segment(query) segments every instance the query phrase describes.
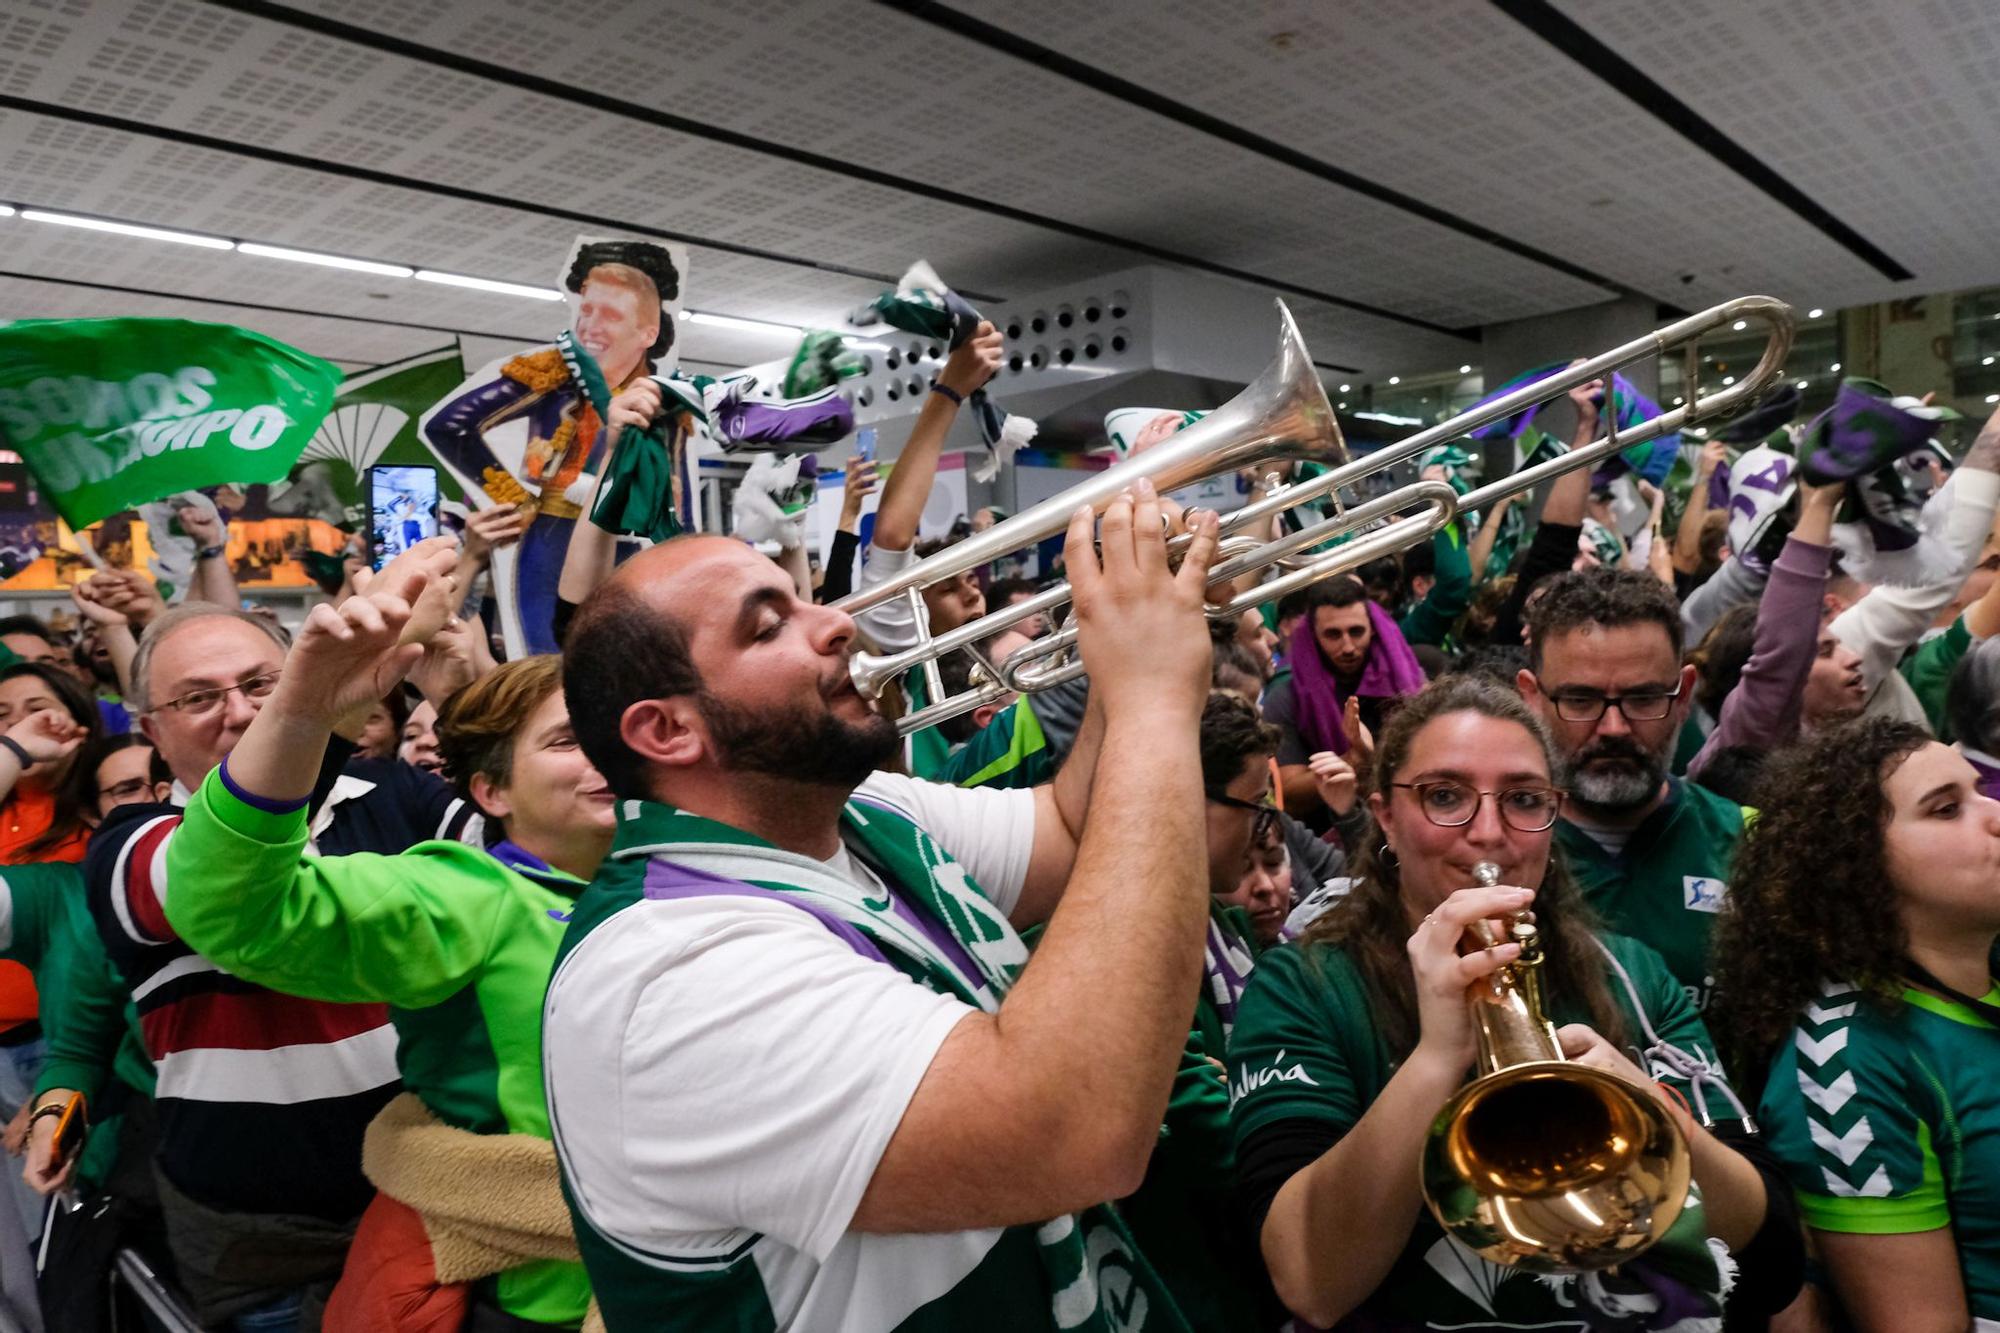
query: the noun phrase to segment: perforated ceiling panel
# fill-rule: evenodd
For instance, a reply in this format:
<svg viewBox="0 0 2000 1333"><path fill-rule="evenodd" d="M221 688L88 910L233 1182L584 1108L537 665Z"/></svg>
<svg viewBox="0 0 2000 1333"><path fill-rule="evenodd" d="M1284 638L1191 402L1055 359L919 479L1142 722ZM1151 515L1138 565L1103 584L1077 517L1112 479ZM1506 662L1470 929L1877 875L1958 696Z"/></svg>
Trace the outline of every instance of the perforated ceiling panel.
<svg viewBox="0 0 2000 1333"><path fill-rule="evenodd" d="M1346 0L1338 5L1272 0L1220 9L1202 0L1156 0L1135 23L1135 6L1048 0L961 0L958 9L1271 139L1674 304L1696 307L1754 290L1783 295L1817 294L1874 280L1865 265L1491 5L1463 0ZM1660 22L1658 5L1630 5L1657 34L1661 59L1676 58L1681 25ZM1720 36L1732 28L1738 5L1709 24Z"/></svg>
<svg viewBox="0 0 2000 1333"><path fill-rule="evenodd" d="M603 231L668 231L697 240L685 299L693 308L826 327L920 256L964 288L1002 298L1156 261L1236 271L1287 296L1320 359L1378 375L1467 360L1477 345L1447 332L1604 300L1592 274L1686 307L1755 289L1829 307L1894 289L1858 258L1502 13L1477 0L1245 0L956 0L961 12L1365 178L1354 190L888 5L802 0L509 0L305 0L253 16L208 0L15 0L0 10L0 94L49 110L0 109L0 199L545 285L585 215ZM1985 0L1779 0L1749 8L1711 0L1607 0L1567 11L1910 267L1926 291L2000 278L1990 237L2000 176L1990 102L1998 18ZM400 320L430 329L546 336L554 306L403 282L377 294L365 278L50 233L0 219L0 269ZM771 339L687 329L689 357L726 363L774 356ZM1458 228L1400 205L1377 185L1460 218ZM1312 293L1381 309L1375 317Z"/></svg>
<svg viewBox="0 0 2000 1333"><path fill-rule="evenodd" d="M2000 221L2000 5L1988 0L1811 0L1745 5L1719 0L1558 0L1561 8L1640 64L1752 153L1918 275L1908 290L1926 292L1992 283Z"/></svg>

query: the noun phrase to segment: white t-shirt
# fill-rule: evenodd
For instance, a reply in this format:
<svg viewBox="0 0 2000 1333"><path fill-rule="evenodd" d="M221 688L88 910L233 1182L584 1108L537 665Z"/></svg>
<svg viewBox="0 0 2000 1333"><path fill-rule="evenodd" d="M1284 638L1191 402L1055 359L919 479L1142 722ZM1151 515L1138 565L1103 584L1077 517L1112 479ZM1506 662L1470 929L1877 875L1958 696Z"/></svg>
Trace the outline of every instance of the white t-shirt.
<svg viewBox="0 0 2000 1333"><path fill-rule="evenodd" d="M910 1272L975 1265L997 1232L927 1237L854 1237L835 1255L877 1164L929 1064L951 1029L975 1010L851 949L809 913L763 897L719 895L643 901L600 924L568 957L549 988L543 1045L551 1118L568 1178L585 1214L606 1237L650 1254L696 1263L737 1250L755 1233L757 1261L783 1326L822 1327L809 1315L862 1305L877 1312L937 1295L908 1289ZM1020 897L1034 836L1033 790L964 789L877 773L857 793L899 807L956 859L1004 913ZM827 863L839 873L867 873L846 853ZM912 1245L929 1250L929 1263L910 1266Z"/></svg>

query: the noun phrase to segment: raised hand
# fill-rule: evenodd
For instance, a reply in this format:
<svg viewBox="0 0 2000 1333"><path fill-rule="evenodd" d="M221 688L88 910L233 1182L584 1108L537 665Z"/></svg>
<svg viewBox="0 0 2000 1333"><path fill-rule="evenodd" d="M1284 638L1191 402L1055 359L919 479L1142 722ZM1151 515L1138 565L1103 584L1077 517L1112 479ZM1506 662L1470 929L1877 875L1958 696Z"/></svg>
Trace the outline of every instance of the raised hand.
<svg viewBox="0 0 2000 1333"><path fill-rule="evenodd" d="M1343 726L1350 743L1348 758L1357 773L1371 770L1375 751L1375 743L1371 732L1361 717L1359 696L1351 695L1346 702L1343 712Z"/></svg>
<svg viewBox="0 0 2000 1333"><path fill-rule="evenodd" d="M206 508L189 505L181 507L175 512L185 534L196 543L197 551L224 545L226 529L219 513Z"/></svg>
<svg viewBox="0 0 2000 1333"><path fill-rule="evenodd" d="M626 427L635 426L642 430L649 428L661 410L663 401L660 383L650 378L642 378L614 395L607 407L606 422L608 433L608 447L615 447Z"/></svg>
<svg viewBox="0 0 2000 1333"><path fill-rule="evenodd" d="M867 497L878 488L878 466L873 460L850 460L844 480L842 507L839 526L842 530L852 530L858 522Z"/></svg>
<svg viewBox="0 0 2000 1333"><path fill-rule="evenodd" d="M136 632L164 611L165 605L152 580L140 570L121 569L98 572L88 582L93 586L95 599L102 605L123 615Z"/></svg>
<svg viewBox="0 0 2000 1333"><path fill-rule="evenodd" d="M8 738L23 748L37 765L60 759L74 752L88 735L88 729L75 721L68 712L60 708L50 707L34 711L11 725L5 733Z"/></svg>
<svg viewBox="0 0 2000 1333"><path fill-rule="evenodd" d="M476 618L468 619L452 616L431 637L420 660L410 672L409 679L433 706L439 708L457 691L472 683L496 667L484 625Z"/></svg>
<svg viewBox="0 0 2000 1333"><path fill-rule="evenodd" d="M1578 417L1579 430L1585 427L1594 427L1600 414L1605 391L1605 381L1599 378L1571 388L1567 395L1574 407Z"/></svg>
<svg viewBox="0 0 2000 1333"><path fill-rule="evenodd" d="M455 542L445 536L417 542L370 579L355 578L361 590L336 606L325 602L312 609L293 644L271 704L282 715L313 719L330 729L345 714L385 695L406 676L422 655L424 642L448 619L455 584L450 573L456 562Z"/></svg>
<svg viewBox="0 0 2000 1333"><path fill-rule="evenodd" d="M69 591L70 597L80 616L98 627L128 626L130 622L125 611L105 602L109 589L108 575L94 574L91 578L71 586Z"/></svg>
<svg viewBox="0 0 2000 1333"><path fill-rule="evenodd" d="M997 371L1003 357L1003 338L990 321L982 321L972 337L952 352L938 376L938 382L963 397L983 387Z"/></svg>
<svg viewBox="0 0 2000 1333"><path fill-rule="evenodd" d="M1345 816L1352 810L1358 795L1358 780L1355 767L1346 759L1330 751L1322 751L1309 756L1308 766L1321 799L1336 815Z"/></svg>
<svg viewBox="0 0 2000 1333"><path fill-rule="evenodd" d="M1699 452L1697 464L1697 477L1705 483L1727 459L1727 445L1719 439L1711 439L1704 442Z"/></svg>
<svg viewBox="0 0 2000 1333"><path fill-rule="evenodd" d="M1163 707L1197 716L1207 695L1212 659L1204 608L1208 572L1216 554L1218 518L1212 511L1198 514L1189 526L1193 537L1177 570L1169 566L1161 503L1150 480L1141 479L1133 494L1119 496L1104 512L1097 542L1093 543L1091 510L1081 508L1072 518L1065 544L1065 561L1072 587L1082 658L1091 675L1093 693L1103 698L1108 710L1122 704Z"/></svg>
<svg viewBox="0 0 2000 1333"><path fill-rule="evenodd" d="M521 539L533 521L534 511L527 505L498 505L472 511L468 516L463 537L463 550L468 559L480 563L488 562L494 550L509 546Z"/></svg>

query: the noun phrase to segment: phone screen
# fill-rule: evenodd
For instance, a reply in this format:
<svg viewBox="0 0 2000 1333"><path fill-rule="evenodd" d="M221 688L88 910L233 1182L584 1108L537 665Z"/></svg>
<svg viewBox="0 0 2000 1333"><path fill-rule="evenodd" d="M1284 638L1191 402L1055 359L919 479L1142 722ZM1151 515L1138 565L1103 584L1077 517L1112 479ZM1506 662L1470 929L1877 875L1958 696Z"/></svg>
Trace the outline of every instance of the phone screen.
<svg viewBox="0 0 2000 1333"><path fill-rule="evenodd" d="M857 433L853 456L854 460L858 462L872 461L875 457L877 434L876 427L862 427Z"/></svg>
<svg viewBox="0 0 2000 1333"><path fill-rule="evenodd" d="M378 571L397 555L423 539L438 535L439 488L436 468L418 465L378 465L368 470L370 516L370 558L372 567Z"/></svg>

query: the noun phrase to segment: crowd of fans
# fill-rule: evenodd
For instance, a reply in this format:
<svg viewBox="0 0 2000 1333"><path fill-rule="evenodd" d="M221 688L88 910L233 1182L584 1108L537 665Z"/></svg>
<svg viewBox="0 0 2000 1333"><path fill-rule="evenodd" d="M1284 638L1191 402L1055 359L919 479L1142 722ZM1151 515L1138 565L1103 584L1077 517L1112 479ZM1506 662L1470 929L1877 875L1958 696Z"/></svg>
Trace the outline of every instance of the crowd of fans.
<svg viewBox="0 0 2000 1333"><path fill-rule="evenodd" d="M1618 537L1584 468L1531 499L1533 537L1496 553L1497 513L1228 621L1211 616L1217 523L1138 482L1099 516L1076 514L1063 551L1084 678L1023 695L1001 691L1001 665L1048 634L1052 616L1011 611L1043 584L975 568L852 616L838 608L934 552L917 532L949 426L1001 356L990 329L952 354L888 477L853 465L821 579L726 536L680 536L625 559L584 520L561 567L557 654L496 661L479 614L481 568L526 525L504 511L406 551L376 575L351 566L293 635L240 602L224 566L170 608L140 575L104 572L77 587L78 641L27 615L0 620L0 1098L21 1179L0 1220L0 1297L50 1330L111 1327L110 1256L139 1253L202 1327L239 1330L1271 1330L1296 1328L1945 1329L2000 1327L2000 557L2000 415L1980 432L1935 499L1955 567L1925 584L1861 584L1834 547L1841 488L1800 486L1775 553L1733 551L1705 495L1724 448L1702 446L1677 526L1652 487L1637 538ZM1432 1220L1415 1168L1439 1112L1472 1075L1482 1046L1466 995L1522 956L1486 925L1530 919L1560 1051L1657 1099L1689 1146L1689 1204L1653 1249L1611 1270L1540 1275L1491 1265ZM991 616L995 631L873 701L851 683L849 656L915 645ZM901 735L938 686L987 691L978 710ZM613 432L661 409L645 380L613 400ZM1577 443L1596 438L1599 385L1571 393ZM1578 1128L1523 1124L1523 1143Z"/></svg>

